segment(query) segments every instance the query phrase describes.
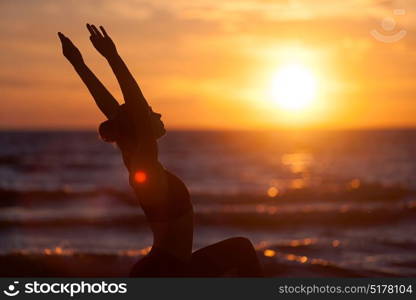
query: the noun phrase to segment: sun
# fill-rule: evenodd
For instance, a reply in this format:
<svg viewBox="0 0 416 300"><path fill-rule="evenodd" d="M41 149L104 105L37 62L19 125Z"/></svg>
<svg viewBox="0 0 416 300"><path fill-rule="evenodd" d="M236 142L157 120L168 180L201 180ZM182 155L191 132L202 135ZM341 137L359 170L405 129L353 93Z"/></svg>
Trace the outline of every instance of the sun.
<svg viewBox="0 0 416 300"><path fill-rule="evenodd" d="M317 92L317 82L315 74L305 66L300 64L288 64L281 67L279 71L272 77L271 88L271 96L273 101L276 101L281 108L288 111L299 111L304 110L311 106L312 102L315 100Z"/></svg>

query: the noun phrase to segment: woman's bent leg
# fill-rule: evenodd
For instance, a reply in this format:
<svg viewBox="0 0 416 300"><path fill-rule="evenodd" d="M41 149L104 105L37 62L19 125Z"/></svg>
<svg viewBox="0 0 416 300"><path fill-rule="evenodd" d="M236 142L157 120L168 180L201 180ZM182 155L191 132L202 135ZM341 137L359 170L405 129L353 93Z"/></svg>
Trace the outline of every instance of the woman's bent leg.
<svg viewBox="0 0 416 300"><path fill-rule="evenodd" d="M156 250L152 249L150 253L138 261L133 267L130 273L130 277L183 277L188 276L189 272L189 264L179 260L161 250Z"/></svg>
<svg viewBox="0 0 416 300"><path fill-rule="evenodd" d="M239 277L263 277L263 271L252 243L248 239L240 237L228 239L206 247L194 252L192 255L191 267L193 276L202 277L234 276Z"/></svg>

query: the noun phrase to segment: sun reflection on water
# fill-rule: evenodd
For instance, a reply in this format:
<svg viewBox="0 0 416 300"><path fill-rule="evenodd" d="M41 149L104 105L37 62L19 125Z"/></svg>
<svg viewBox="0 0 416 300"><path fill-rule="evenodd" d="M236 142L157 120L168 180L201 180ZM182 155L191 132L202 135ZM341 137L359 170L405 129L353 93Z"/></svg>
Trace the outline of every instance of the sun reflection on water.
<svg viewBox="0 0 416 300"><path fill-rule="evenodd" d="M54 248L47 248L43 249L43 254L48 255L55 255L70 256L74 254L74 250L70 249L65 249L59 246L58 246Z"/></svg>
<svg viewBox="0 0 416 300"><path fill-rule="evenodd" d="M291 172L295 174L304 173L308 172L310 167L313 162L313 157L311 154L303 152L298 152L296 153L284 154L281 159L282 164L289 168Z"/></svg>

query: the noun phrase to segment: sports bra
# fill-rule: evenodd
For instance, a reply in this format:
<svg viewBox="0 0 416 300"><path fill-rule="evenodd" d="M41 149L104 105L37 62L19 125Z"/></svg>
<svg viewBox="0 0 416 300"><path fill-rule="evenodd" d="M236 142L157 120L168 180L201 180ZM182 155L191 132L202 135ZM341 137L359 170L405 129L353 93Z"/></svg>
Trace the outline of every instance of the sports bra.
<svg viewBox="0 0 416 300"><path fill-rule="evenodd" d="M153 206L150 204L142 205L145 214L149 221L161 222L162 221L168 221L179 218L187 213L192 210L192 206L189 192L187 188L183 182L176 176L168 171L165 170L168 187L168 196L167 203L162 206L161 205Z"/></svg>

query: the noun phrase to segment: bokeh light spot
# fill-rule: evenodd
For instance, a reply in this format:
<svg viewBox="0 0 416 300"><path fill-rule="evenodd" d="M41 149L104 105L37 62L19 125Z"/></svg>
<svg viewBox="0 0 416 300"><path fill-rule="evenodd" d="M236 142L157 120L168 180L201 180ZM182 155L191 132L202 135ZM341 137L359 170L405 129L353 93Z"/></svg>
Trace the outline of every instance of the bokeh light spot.
<svg viewBox="0 0 416 300"><path fill-rule="evenodd" d="M272 198L273 198L279 195L279 190L275 187L270 187L267 192L268 196Z"/></svg>
<svg viewBox="0 0 416 300"><path fill-rule="evenodd" d="M264 251L264 256L268 257L272 257L276 256L276 251L275 251L271 249L267 249L265 250Z"/></svg>
<svg viewBox="0 0 416 300"><path fill-rule="evenodd" d="M332 246L335 247L335 248L340 246L341 242L338 240L333 240L332 242Z"/></svg>
<svg viewBox="0 0 416 300"><path fill-rule="evenodd" d="M351 181L349 185L351 189L358 189L361 185L361 181L358 179L355 179L351 180Z"/></svg>

